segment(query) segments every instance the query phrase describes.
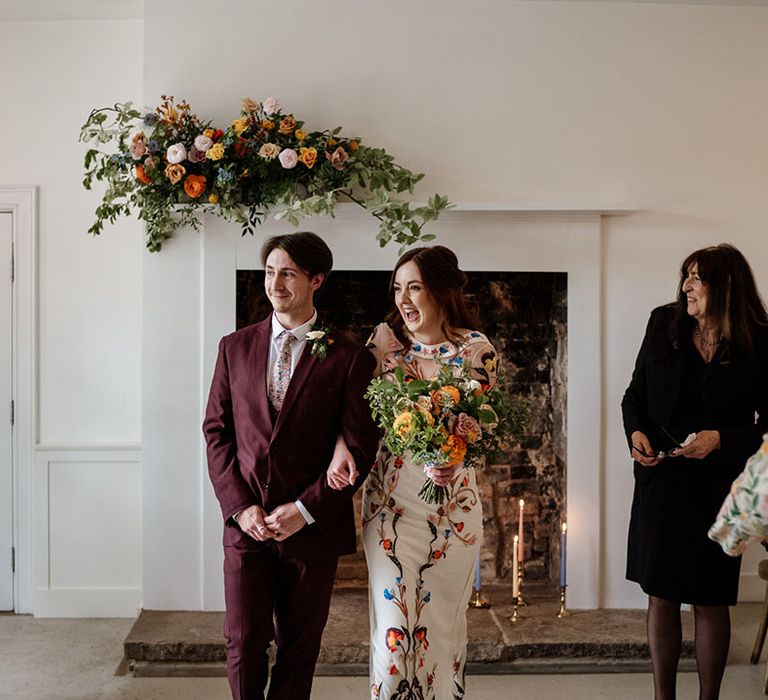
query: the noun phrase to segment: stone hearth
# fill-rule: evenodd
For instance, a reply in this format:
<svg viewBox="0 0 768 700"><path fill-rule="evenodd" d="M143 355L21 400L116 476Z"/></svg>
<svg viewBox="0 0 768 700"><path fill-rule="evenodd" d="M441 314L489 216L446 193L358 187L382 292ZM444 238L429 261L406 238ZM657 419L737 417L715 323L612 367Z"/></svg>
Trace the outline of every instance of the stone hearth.
<svg viewBox="0 0 768 700"><path fill-rule="evenodd" d="M509 620L512 610L509 587L493 586L483 593L494 603L490 610L468 610L468 673L531 673L648 672L650 667L645 628L645 612L638 610L576 610L567 618L557 619L558 603L555 589L549 585L534 584L525 587L529 605L520 610L520 618L514 624ZM225 647L222 635L223 612L177 612L144 610L123 644L128 669L138 676L207 676L224 674ZM367 675L369 646L368 639L369 630L367 592L359 589L336 589L317 670L318 675ZM691 612L684 616L684 640L681 670L695 670L692 635L693 625Z"/></svg>

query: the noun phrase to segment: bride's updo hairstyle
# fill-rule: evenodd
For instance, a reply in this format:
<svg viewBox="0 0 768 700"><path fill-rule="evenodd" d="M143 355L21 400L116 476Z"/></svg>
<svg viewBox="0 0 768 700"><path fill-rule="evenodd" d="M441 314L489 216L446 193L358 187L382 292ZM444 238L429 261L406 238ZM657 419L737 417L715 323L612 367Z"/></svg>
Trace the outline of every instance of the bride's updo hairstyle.
<svg viewBox="0 0 768 700"><path fill-rule="evenodd" d="M457 343L461 339L458 329L477 329L480 325L477 313L477 305L468 299L464 291L468 278L458 265L458 259L453 251L442 245L413 248L404 253L397 262L392 273L389 286L389 297L394 301L394 289L395 279L398 269L412 260L418 266L425 289L441 308L445 317L442 326L443 333L452 342ZM406 348L410 347L410 340L405 329L405 323L399 311L396 307L390 311L385 320Z"/></svg>

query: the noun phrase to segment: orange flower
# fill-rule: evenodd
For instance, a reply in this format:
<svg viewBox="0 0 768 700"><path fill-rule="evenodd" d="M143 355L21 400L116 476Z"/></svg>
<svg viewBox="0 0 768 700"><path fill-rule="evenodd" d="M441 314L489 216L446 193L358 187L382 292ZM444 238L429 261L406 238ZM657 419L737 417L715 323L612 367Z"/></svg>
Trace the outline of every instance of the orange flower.
<svg viewBox="0 0 768 700"><path fill-rule="evenodd" d="M388 628L386 632L385 637L386 644L390 651L393 652L395 651L399 642L403 641L405 637L404 633L400 630L396 628Z"/></svg>
<svg viewBox="0 0 768 700"><path fill-rule="evenodd" d="M165 174L173 185L178 184L186 173L186 169L182 165L169 163L165 170Z"/></svg>
<svg viewBox="0 0 768 700"><path fill-rule="evenodd" d="M290 135L296 128L296 120L292 115L288 115L281 120L279 126L279 132L285 135Z"/></svg>
<svg viewBox="0 0 768 700"><path fill-rule="evenodd" d="M135 176L137 180L141 183L145 185L151 184L152 180L147 174L143 165L140 164L135 166Z"/></svg>
<svg viewBox="0 0 768 700"><path fill-rule="evenodd" d="M465 440L455 435L449 435L441 447L440 450L448 455L448 459L447 466L454 466L463 460L466 454L467 448L467 444Z"/></svg>
<svg viewBox="0 0 768 700"><path fill-rule="evenodd" d="M350 151L355 152L357 151L359 147L359 143L356 141L352 141L349 143L349 147Z"/></svg>
<svg viewBox="0 0 768 700"><path fill-rule="evenodd" d="M196 199L205 191L206 183L206 178L201 175L189 175L184 182L184 188L187 195L191 198Z"/></svg>
<svg viewBox="0 0 768 700"><path fill-rule="evenodd" d="M264 119L261 123L261 128L268 131L272 130L275 126L274 121L273 121L269 119Z"/></svg>
<svg viewBox="0 0 768 700"><path fill-rule="evenodd" d="M451 407L460 401L460 393L458 389L450 384L432 392L431 398L432 402L435 407Z"/></svg>
<svg viewBox="0 0 768 700"><path fill-rule="evenodd" d="M433 555L434 559L438 560L442 557L444 552L441 550L435 550L433 553Z"/></svg>
<svg viewBox="0 0 768 700"><path fill-rule="evenodd" d="M219 202L219 195L215 193L211 193L208 197L208 202L212 204L215 204Z"/></svg>
<svg viewBox="0 0 768 700"><path fill-rule="evenodd" d="M317 158L317 150L311 147L309 148L300 148L300 154L298 158L299 161L304 163L309 169L313 168Z"/></svg>
<svg viewBox="0 0 768 700"><path fill-rule="evenodd" d="M300 129L296 129L295 134L294 134L297 141L302 141L306 138L307 134L306 132Z"/></svg>
<svg viewBox="0 0 768 700"><path fill-rule="evenodd" d="M386 539L382 540L382 547L387 551L391 550L392 548L392 541L389 539Z"/></svg>

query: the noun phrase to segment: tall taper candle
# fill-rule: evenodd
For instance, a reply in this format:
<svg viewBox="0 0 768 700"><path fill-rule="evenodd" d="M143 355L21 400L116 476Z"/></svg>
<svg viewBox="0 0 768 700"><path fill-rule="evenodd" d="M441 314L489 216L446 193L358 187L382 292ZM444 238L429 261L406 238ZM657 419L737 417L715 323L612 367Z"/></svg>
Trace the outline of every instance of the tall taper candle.
<svg viewBox="0 0 768 700"><path fill-rule="evenodd" d="M479 554L476 561L475 582L475 590L480 592L481 588L481 566Z"/></svg>
<svg viewBox="0 0 768 700"><path fill-rule="evenodd" d="M518 548L519 538L515 534L513 542L513 557L512 580L512 586L513 598L517 598L519 594L518 564Z"/></svg>
<svg viewBox="0 0 768 700"><path fill-rule="evenodd" d="M561 557L560 580L560 587L566 587L566 554L567 532L567 523L562 523L561 550Z"/></svg>
<svg viewBox="0 0 768 700"><path fill-rule="evenodd" d="M521 498L519 501L519 529L518 533L519 545L518 558L520 566L524 560L524 509L525 501Z"/></svg>

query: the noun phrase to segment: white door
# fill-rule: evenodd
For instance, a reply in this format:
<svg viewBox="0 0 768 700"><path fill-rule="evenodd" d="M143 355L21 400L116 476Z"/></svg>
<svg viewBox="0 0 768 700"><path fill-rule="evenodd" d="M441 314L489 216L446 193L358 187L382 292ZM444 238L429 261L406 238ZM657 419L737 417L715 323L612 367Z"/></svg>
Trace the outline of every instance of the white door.
<svg viewBox="0 0 768 700"><path fill-rule="evenodd" d="M0 212L0 611L10 611L14 610L12 552L13 536L12 423L12 318L12 292L11 269L12 241L12 215L7 212Z"/></svg>

